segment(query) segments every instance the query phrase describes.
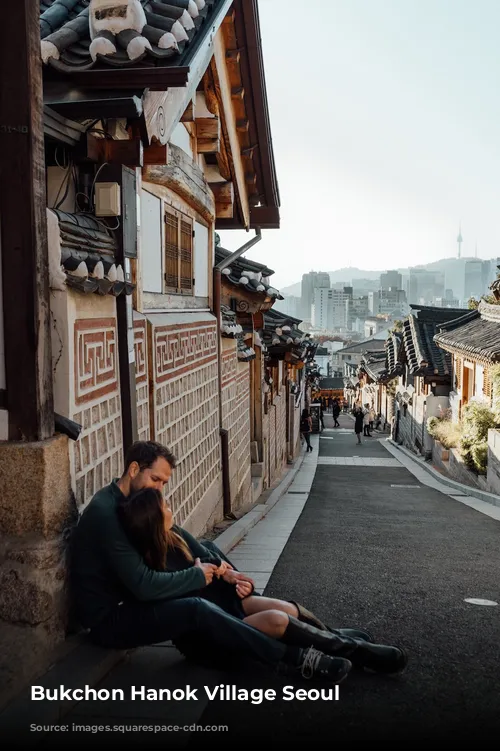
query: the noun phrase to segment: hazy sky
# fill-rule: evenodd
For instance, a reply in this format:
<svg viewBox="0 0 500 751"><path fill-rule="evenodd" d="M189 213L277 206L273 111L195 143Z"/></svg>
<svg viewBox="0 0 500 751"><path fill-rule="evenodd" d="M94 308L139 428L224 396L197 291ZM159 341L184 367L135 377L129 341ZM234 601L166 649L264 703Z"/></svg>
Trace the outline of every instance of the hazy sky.
<svg viewBox="0 0 500 751"><path fill-rule="evenodd" d="M500 256L500 2L495 0L274 0L259 0L271 124L281 198L281 229L263 231L263 239L247 256L270 265L276 272L272 282L279 288L299 280L309 270L332 270L345 266L379 269L423 263L456 254L458 225L462 221L463 255L474 255L476 242L480 258ZM226 232L222 234L224 246L234 249L249 237L245 232Z"/></svg>

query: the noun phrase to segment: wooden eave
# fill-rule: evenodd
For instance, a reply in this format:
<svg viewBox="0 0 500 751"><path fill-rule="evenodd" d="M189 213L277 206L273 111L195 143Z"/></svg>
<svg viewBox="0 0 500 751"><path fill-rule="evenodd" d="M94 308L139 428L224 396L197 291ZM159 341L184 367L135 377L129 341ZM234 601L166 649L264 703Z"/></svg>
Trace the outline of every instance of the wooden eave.
<svg viewBox="0 0 500 751"><path fill-rule="evenodd" d="M232 306L232 300L236 300L236 313L241 312L254 314L268 309L272 306L273 302L267 295L258 293L251 293L242 288L239 288L232 284L226 282L222 278L221 291L221 302L231 308Z"/></svg>
<svg viewBox="0 0 500 751"><path fill-rule="evenodd" d="M243 166L250 209L250 228L278 229L280 225L280 201L271 135L262 50L257 0L236 0L221 26L226 50L226 63L231 84L233 108L237 126L240 154ZM220 219L216 226L221 229L235 229L246 228L240 212L236 212L232 219Z"/></svg>

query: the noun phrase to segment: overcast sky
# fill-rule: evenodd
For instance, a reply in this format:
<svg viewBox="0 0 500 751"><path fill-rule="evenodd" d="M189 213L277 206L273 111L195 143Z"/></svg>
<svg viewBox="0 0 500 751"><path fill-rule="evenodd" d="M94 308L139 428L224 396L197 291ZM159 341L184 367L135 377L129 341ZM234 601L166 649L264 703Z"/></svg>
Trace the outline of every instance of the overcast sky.
<svg viewBox="0 0 500 751"><path fill-rule="evenodd" d="M477 242L479 258L500 256L500 4L497 0L272 0L259 0L271 124L281 198L281 229L264 231L264 239L247 255L274 268L273 283L280 288L298 280L309 270L332 270L345 266L381 269L427 262L455 255L459 221L464 239L461 255L474 255ZM226 232L222 234L224 246L234 249L249 237L243 232Z"/></svg>

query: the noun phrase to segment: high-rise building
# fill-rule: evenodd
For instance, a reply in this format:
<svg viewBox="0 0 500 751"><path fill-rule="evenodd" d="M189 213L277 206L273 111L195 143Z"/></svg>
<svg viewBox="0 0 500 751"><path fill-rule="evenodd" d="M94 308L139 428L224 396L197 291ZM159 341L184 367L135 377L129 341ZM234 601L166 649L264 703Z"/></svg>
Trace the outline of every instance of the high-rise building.
<svg viewBox="0 0 500 751"><path fill-rule="evenodd" d="M464 274L464 301L467 301L470 297L474 297L477 299L488 291L483 279L483 262L479 259L472 259L465 261Z"/></svg>
<svg viewBox="0 0 500 751"><path fill-rule="evenodd" d="M300 317L305 321L311 321L312 312L311 307L314 302L314 290L317 288L330 288L330 277L328 272L316 272L312 271L302 276L301 289L301 294Z"/></svg>
<svg viewBox="0 0 500 751"><path fill-rule="evenodd" d="M436 298L444 296L445 283L444 282L444 274L441 272L434 272L419 268L410 268L407 295L408 304L418 304L433 305Z"/></svg>
<svg viewBox="0 0 500 751"><path fill-rule="evenodd" d="M390 270L385 272L380 275L380 288L383 290L391 289L402 290L402 274L395 270Z"/></svg>

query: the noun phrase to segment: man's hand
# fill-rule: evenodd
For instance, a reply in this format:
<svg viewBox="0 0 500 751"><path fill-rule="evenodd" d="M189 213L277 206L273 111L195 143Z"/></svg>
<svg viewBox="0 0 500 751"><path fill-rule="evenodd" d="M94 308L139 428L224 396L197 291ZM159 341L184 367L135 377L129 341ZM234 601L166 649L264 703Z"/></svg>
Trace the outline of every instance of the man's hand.
<svg viewBox="0 0 500 751"><path fill-rule="evenodd" d="M200 558L196 558L194 566L200 568L203 572L205 576L205 582L208 586L212 581L214 575L218 568L215 565L207 563L201 563Z"/></svg>
<svg viewBox="0 0 500 751"><path fill-rule="evenodd" d="M218 578L220 577L224 578L224 576L228 570L232 570L232 566L226 562L225 561L221 561L221 565L216 569L215 574Z"/></svg>

